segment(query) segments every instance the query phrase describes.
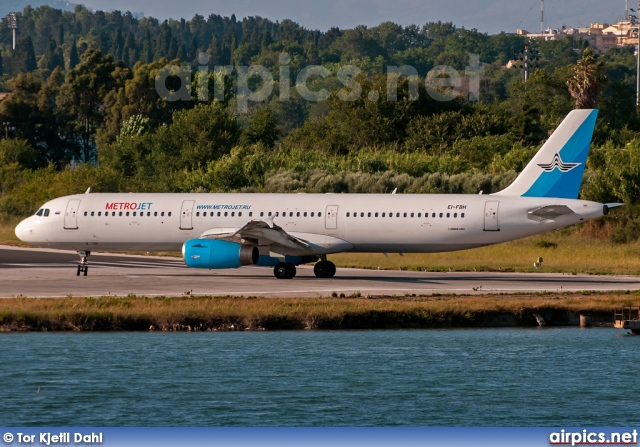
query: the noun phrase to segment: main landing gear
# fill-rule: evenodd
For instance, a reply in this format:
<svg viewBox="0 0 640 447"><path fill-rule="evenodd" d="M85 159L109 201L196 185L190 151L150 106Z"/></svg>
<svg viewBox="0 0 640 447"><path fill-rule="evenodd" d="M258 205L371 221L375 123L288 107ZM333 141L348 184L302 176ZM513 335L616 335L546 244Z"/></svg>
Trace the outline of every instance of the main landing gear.
<svg viewBox="0 0 640 447"><path fill-rule="evenodd" d="M317 278L333 278L337 270L335 264L329 261L328 262L325 257L314 265L314 273ZM294 264L286 262L279 262L274 268L274 276L279 279L291 279L295 277L296 273L296 267Z"/></svg>
<svg viewBox="0 0 640 447"><path fill-rule="evenodd" d="M292 279L296 274L296 268L294 264L285 262L279 262L274 268L274 276L278 279Z"/></svg>
<svg viewBox="0 0 640 447"><path fill-rule="evenodd" d="M336 268L335 264L330 261L327 261L326 258L319 262L314 265L314 274L319 278L333 278L336 272Z"/></svg>
<svg viewBox="0 0 640 447"><path fill-rule="evenodd" d="M83 273L83 276L87 276L88 272L88 259L90 255L90 251L80 251L78 253L81 259L79 264L77 268L77 276L81 276L81 273Z"/></svg>

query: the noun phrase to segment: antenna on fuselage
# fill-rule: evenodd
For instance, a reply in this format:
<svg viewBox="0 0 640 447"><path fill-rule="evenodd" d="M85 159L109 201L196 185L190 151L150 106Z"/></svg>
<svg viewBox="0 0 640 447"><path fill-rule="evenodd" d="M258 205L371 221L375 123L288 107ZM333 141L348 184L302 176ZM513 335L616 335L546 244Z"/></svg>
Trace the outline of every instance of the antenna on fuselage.
<svg viewBox="0 0 640 447"><path fill-rule="evenodd" d="M392 192L391 194L395 195L397 192L398 188L396 187Z"/></svg>
<svg viewBox="0 0 640 447"><path fill-rule="evenodd" d="M91 187L90 187L86 190L85 194L90 194Z"/></svg>

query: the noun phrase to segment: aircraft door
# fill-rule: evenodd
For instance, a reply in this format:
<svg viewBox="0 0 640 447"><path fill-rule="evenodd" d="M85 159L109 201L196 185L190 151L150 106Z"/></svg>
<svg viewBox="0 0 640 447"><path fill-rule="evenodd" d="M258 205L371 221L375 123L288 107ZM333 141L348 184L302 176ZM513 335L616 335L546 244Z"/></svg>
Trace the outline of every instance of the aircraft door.
<svg viewBox="0 0 640 447"><path fill-rule="evenodd" d="M325 218L325 229L337 229L337 225L338 207L337 205L331 205L326 207Z"/></svg>
<svg viewBox="0 0 640 447"><path fill-rule="evenodd" d="M484 226L484 231L500 231L499 228L498 217L499 201L488 201L485 203Z"/></svg>
<svg viewBox="0 0 640 447"><path fill-rule="evenodd" d="M193 230L192 218L194 205L195 201L193 200L184 200L182 206L181 212L180 229L183 230Z"/></svg>
<svg viewBox="0 0 640 447"><path fill-rule="evenodd" d="M64 229L78 229L77 218L79 207L81 200L72 199L68 202L65 213L64 220Z"/></svg>

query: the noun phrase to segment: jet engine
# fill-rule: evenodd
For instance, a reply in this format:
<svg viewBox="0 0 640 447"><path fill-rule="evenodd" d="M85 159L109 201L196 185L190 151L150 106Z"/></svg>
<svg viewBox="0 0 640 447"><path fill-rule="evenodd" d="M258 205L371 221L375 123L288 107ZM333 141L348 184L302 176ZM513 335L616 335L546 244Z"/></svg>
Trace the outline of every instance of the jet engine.
<svg viewBox="0 0 640 447"><path fill-rule="evenodd" d="M213 269L220 269L237 268L241 266L252 265L256 264L260 258L258 247L219 240L201 239L192 239L185 242L182 248L182 254L187 266L192 268Z"/></svg>

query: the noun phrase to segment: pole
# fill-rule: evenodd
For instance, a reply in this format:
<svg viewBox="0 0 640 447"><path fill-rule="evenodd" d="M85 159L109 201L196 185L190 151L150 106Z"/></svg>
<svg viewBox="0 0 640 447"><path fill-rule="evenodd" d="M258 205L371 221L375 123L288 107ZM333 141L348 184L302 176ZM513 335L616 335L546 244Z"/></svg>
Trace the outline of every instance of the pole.
<svg viewBox="0 0 640 447"><path fill-rule="evenodd" d="M542 35L544 32L544 0L541 0L541 16L540 31Z"/></svg>
<svg viewBox="0 0 640 447"><path fill-rule="evenodd" d="M11 31L13 31L13 49L15 52L16 46L16 30L15 28Z"/></svg>
<svg viewBox="0 0 640 447"><path fill-rule="evenodd" d="M638 44L636 54L637 52L637 83L636 102L636 106L637 108L640 103L640 24L637 24L637 26ZM639 10L640 8L640 0L639 2Z"/></svg>

